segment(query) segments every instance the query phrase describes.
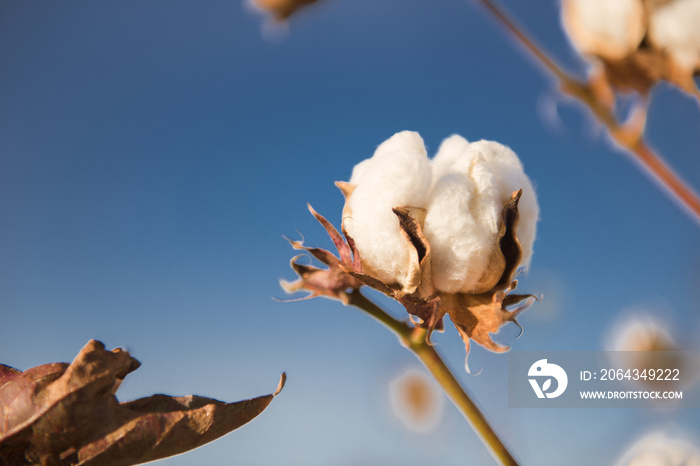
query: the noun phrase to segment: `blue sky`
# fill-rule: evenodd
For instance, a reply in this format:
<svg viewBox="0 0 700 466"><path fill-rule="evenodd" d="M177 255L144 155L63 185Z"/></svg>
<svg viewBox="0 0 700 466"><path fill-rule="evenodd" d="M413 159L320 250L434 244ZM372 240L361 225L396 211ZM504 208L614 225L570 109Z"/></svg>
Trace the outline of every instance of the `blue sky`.
<svg viewBox="0 0 700 466"><path fill-rule="evenodd" d="M347 179L353 167L396 131L420 131L432 155L444 137L458 132L470 140L493 139L517 151L538 191L541 217L530 274L520 278L520 290L545 295L520 320L526 332L516 342L517 328L506 326L496 338L518 350L599 350L610 326L631 309L645 309L667 321L684 347L696 350L700 321L700 225L678 207L628 156L615 150L582 109L560 98L560 125L552 125L541 109L558 98L553 84L473 1L331 0L292 19L287 35L269 40L261 32L261 19L238 0L199 2L174 0L79 2L5 2L0 5L0 312L0 361L21 369L56 361L70 361L90 338L129 349L143 364L119 389L122 400L158 393L203 395L231 401L272 392L282 371L289 375L287 388L263 415L241 430L193 453L163 461L163 465L220 464L490 464L489 456L472 431L450 405L436 433L410 434L393 418L387 402L389 379L418 364L388 331L357 311L325 299L283 304L270 299L283 296L277 280L294 278L287 262L294 254L282 237L302 232L310 244L331 245L306 208L307 201L338 225L343 199L332 182ZM463 344L450 325L436 340L444 355L524 464L610 463L632 440L652 427L673 425L697 440L700 429L697 413L624 410L508 410L505 357L474 348L469 363L484 369L479 377L462 373ZM655 92L648 123L649 140L692 185L700 188L700 115L697 102L664 85ZM581 75L585 68L561 34L556 1L510 2L505 4L563 64Z"/></svg>

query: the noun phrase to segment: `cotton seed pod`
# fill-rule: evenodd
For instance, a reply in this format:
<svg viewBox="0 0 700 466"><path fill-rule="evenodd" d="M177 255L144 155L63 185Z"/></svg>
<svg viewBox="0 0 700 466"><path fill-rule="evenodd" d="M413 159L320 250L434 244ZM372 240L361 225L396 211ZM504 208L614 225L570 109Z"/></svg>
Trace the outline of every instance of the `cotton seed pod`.
<svg viewBox="0 0 700 466"><path fill-rule="evenodd" d="M622 59L636 50L645 34L646 30L644 5L641 0L562 0L562 23L573 45L581 54L596 56L604 59L613 60Z"/></svg>
<svg viewBox="0 0 700 466"><path fill-rule="evenodd" d="M695 70L700 70L700 0L676 0L666 1L654 0L648 2L649 8L649 39L653 46L668 53L676 65L687 73L691 73Z"/></svg>

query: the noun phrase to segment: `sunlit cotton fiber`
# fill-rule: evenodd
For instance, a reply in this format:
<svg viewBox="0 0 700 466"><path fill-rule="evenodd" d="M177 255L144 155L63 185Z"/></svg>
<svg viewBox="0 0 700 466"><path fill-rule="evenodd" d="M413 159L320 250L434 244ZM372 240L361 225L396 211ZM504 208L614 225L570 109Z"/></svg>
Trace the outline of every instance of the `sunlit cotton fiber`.
<svg viewBox="0 0 700 466"><path fill-rule="evenodd" d="M687 70L692 70L700 67L700 0L676 0L668 2L659 2L651 8L649 22L649 37L656 47L667 51L678 65Z"/></svg>
<svg viewBox="0 0 700 466"><path fill-rule="evenodd" d="M492 141L479 141L470 144L448 165L441 167L442 176L436 180L431 196L425 221L424 231L432 249L433 283L438 290L446 292L482 292L491 288L498 280L505 265L498 244L502 210L514 191L523 190L519 208L521 221L516 232L524 253L519 266L527 266L532 254L536 223L539 213L532 183L524 173L522 164L515 153L507 147ZM433 162L444 164L443 159L436 156Z"/></svg>
<svg viewBox="0 0 700 466"><path fill-rule="evenodd" d="M574 47L582 54L593 55L614 60L623 58L635 50L641 41L645 33L644 10L642 0L562 0L562 18L563 24Z"/></svg>
<svg viewBox="0 0 700 466"><path fill-rule="evenodd" d="M348 200L348 209L352 214L343 220L348 233L355 241L363 262L363 271L388 284L398 283L405 285L410 253L397 219L392 209L403 206L426 207L431 180L431 170L422 138L415 132L405 131L396 134L379 146L371 159L367 160L356 167L350 182L357 185Z"/></svg>

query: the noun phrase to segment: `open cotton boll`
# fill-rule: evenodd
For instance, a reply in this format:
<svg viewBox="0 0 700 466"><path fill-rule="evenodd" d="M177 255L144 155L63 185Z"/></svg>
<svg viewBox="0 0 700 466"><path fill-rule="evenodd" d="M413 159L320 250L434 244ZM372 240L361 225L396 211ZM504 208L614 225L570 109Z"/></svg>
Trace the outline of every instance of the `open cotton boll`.
<svg viewBox="0 0 700 466"><path fill-rule="evenodd" d="M522 256L519 266L527 268L533 253L533 245L536 234L536 226L539 216L539 208L533 185L524 171L522 163L516 154L508 147L496 142L481 140L469 145L468 154L463 160L474 160L471 175L482 199L479 210L485 209L481 204L488 205L492 202L496 202L498 206L497 216L495 221L499 221L501 209L510 199L513 192L523 189L522 195L518 205L519 219L516 234L522 250ZM493 206L489 206L486 210L477 214L486 217L490 220L494 214Z"/></svg>
<svg viewBox="0 0 700 466"><path fill-rule="evenodd" d="M621 59L636 50L645 33L645 16L644 7L641 0L562 0L562 23L574 47L582 54L593 55L613 60Z"/></svg>
<svg viewBox="0 0 700 466"><path fill-rule="evenodd" d="M652 6L649 21L649 38L656 47L667 50L676 63L684 69L691 71L700 67L700 0L676 0L668 2L658 2Z"/></svg>
<svg viewBox="0 0 700 466"><path fill-rule="evenodd" d="M503 262L494 261L493 256L497 245L496 236L491 227L483 224L483 219L474 214L474 208L480 201L474 182L467 174L449 173L437 181L432 192L424 225L424 233L431 246L431 258L433 285L440 291L448 293L464 292L465 293L486 291L492 287L501 275L497 270L495 282L486 271L493 266L500 267L502 273ZM484 275L488 275L484 283Z"/></svg>
<svg viewBox="0 0 700 466"><path fill-rule="evenodd" d="M408 270L410 246L401 232L398 219L391 209L395 207L410 206L426 208L427 196L431 181L431 169L422 140L418 133L405 131L395 135L380 145L371 159L354 171L352 181L357 184L347 202L349 215L345 220L345 226L349 234L354 240L362 260L363 271L388 284L398 283L404 287Z"/></svg>

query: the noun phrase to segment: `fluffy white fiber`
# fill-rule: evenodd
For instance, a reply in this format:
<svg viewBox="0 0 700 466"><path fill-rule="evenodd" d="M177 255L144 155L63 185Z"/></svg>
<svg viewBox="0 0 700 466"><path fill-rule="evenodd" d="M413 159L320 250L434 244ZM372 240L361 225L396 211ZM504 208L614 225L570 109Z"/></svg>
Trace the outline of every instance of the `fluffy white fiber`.
<svg viewBox="0 0 700 466"><path fill-rule="evenodd" d="M345 220L348 233L355 239L366 272L389 284L396 283L403 285L408 272L410 246L405 241L392 207L413 206L427 209L423 231L431 246L433 283L438 290L445 292L479 292L488 290L500 276L504 264L498 246L501 211L515 190L524 189L520 204L520 221L517 234L524 252L520 266L527 266L530 260L539 211L533 187L515 153L503 145L489 141L468 142L456 134L444 140L433 160L429 161L421 137L415 132L400 132L380 145L372 158L362 162L355 167L350 182L357 186L348 200L349 216Z"/></svg>
<svg viewBox="0 0 700 466"><path fill-rule="evenodd" d="M537 219L539 212L533 188L523 169L521 162L513 151L498 143L490 141L479 141L474 143L462 145L462 152L452 159L452 163L443 168L442 175L436 179L425 220L424 231L432 249L433 283L437 289L447 292L482 292L491 288L499 278L504 264L498 261L499 257L498 241L502 210L514 191L524 189L520 204L520 219L517 235L523 249L522 266L527 266L531 257ZM433 161L442 163L443 157L439 152Z"/></svg>
<svg viewBox="0 0 700 466"><path fill-rule="evenodd" d="M404 131L396 134L379 146L371 159L364 161L354 168L350 182L357 186L348 200L348 205L351 216L344 219L347 231L355 241L363 261L364 272L370 274L386 283L398 283L404 286L409 262L409 250L399 226L398 220L392 209L396 207L405 206L426 207L431 180L431 170L422 138L415 132Z"/></svg>
<svg viewBox="0 0 700 466"><path fill-rule="evenodd" d="M636 49L645 34L644 11L642 0L563 0L562 7L562 18L563 24L572 43L577 50L583 54L593 55L611 59L621 59Z"/></svg>
<svg viewBox="0 0 700 466"><path fill-rule="evenodd" d="M683 68L691 71L696 68L700 67L700 0L675 0L667 3L660 3L654 6L650 14L649 24L649 33L650 39L658 48L666 49L676 62Z"/></svg>

